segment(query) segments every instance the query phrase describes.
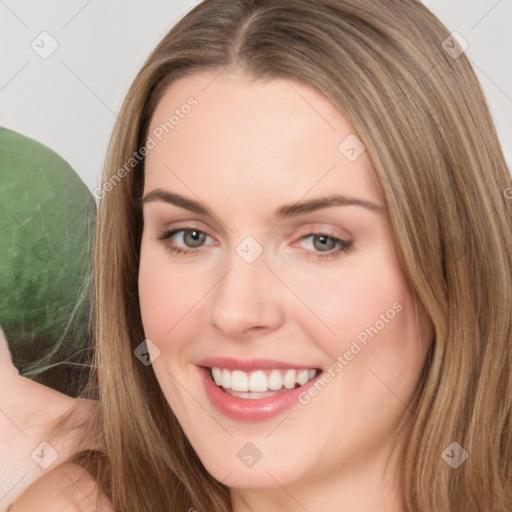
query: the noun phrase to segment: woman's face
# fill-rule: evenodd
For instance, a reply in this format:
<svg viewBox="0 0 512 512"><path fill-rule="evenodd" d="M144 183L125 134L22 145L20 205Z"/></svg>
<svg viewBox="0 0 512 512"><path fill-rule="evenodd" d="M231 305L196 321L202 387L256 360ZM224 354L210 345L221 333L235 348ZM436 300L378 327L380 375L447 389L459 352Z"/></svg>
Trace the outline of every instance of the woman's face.
<svg viewBox="0 0 512 512"><path fill-rule="evenodd" d="M428 346L418 338L411 292L398 263L376 178L366 152L347 121L326 98L305 85L284 80L252 81L242 75L201 73L174 82L158 106L151 123L145 169L144 219L139 278L140 305L145 333L153 348L153 369L168 402L201 461L213 476L232 488L302 486L373 467L377 471L391 449L397 423L406 410L424 364Z"/></svg>

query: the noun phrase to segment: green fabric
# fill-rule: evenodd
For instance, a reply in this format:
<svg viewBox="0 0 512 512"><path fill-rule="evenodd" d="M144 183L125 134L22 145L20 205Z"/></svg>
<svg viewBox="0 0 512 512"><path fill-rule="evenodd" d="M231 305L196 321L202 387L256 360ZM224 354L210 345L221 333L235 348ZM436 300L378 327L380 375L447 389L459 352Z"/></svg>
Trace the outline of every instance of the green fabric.
<svg viewBox="0 0 512 512"><path fill-rule="evenodd" d="M68 163L52 150L33 140L10 130L0 128L0 324L9 343L15 365L26 375L36 374L78 353L90 344L91 294L91 267L93 234L96 211L96 205L91 193Z"/></svg>

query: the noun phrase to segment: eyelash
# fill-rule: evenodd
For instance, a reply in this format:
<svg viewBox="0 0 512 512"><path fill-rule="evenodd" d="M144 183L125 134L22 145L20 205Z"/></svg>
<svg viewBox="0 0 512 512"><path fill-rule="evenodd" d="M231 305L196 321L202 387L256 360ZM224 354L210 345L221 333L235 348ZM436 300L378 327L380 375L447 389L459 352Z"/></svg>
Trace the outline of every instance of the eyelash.
<svg viewBox="0 0 512 512"><path fill-rule="evenodd" d="M338 238L328 233L320 232L313 232L302 236L300 240L306 239L312 236L321 236L329 238L338 244L338 249L327 252L305 251L308 252L312 252L315 254L314 259L325 260L336 258L340 253L348 253L352 246L352 241L349 241ZM169 245L169 239L173 236L181 232L189 232L194 231L205 235L209 237L208 233L192 227L182 227L171 230L163 230L158 236L158 240L164 244L172 253L185 255L196 252L202 248L192 249L184 249L180 247L174 247Z"/></svg>

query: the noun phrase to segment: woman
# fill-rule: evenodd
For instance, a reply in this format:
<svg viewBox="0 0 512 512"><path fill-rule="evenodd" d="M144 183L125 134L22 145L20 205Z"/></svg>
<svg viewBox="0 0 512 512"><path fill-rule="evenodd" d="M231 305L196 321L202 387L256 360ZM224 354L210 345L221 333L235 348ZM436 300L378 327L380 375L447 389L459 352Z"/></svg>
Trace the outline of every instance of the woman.
<svg viewBox="0 0 512 512"><path fill-rule="evenodd" d="M13 363L4 332L0 328L0 387L3 391L0 402L0 428L2 443L0 450L0 459L2 463L0 470L0 510L5 511L10 503L21 494L23 490L43 476L49 467L67 459L80 448L94 447L98 443L93 439L81 438L81 423L95 407L95 402L81 398L75 399L21 375ZM52 435L53 423L64 415L69 422L64 421L61 428Z"/></svg>
<svg viewBox="0 0 512 512"><path fill-rule="evenodd" d="M217 511L310 510L506 511L511 509L511 343L512 265L511 205L504 195L511 181L482 91L465 55L443 25L419 2L228 0L206 0L186 15L155 49L132 84L115 128L101 189L95 248L97 374L90 385L99 387L99 406L90 423L99 438L96 452L82 452L49 473L14 504L12 511L30 510L31 503L67 503L100 499L101 510L213 510Z"/></svg>

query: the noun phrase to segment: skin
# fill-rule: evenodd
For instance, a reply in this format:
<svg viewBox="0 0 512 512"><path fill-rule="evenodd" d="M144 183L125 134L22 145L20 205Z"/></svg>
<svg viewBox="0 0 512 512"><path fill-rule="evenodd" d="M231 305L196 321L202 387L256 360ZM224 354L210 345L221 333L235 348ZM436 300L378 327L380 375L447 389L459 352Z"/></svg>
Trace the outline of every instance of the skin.
<svg viewBox="0 0 512 512"><path fill-rule="evenodd" d="M386 215L355 205L327 207L295 218L272 219L271 213L281 205L337 193L383 205L383 200L367 152L350 162L337 147L354 129L326 98L304 84L282 80L254 81L235 71L218 75L203 72L174 82L156 109L149 132L155 129L193 95L199 103L147 154L144 195L158 187L204 203L215 215L205 216L159 200L145 203L139 278L140 303L145 334L161 350L152 367L165 396L202 463L215 478L231 488L234 511L305 510L343 511L397 511L403 505L395 490L393 474L396 427L416 387L428 349L417 328L411 292L399 265ZM344 353L361 331L375 323L397 301L402 308L307 405L298 404L285 414L267 421L252 423L226 418L208 401L195 364L204 357L269 358L326 370ZM301 236L328 231L328 235L353 242L349 252L336 252L339 246L328 242L327 252L335 253L333 259L319 259L323 249L317 238ZM161 231L181 227L202 230L208 235L198 249L182 231L164 243L158 238ZM264 252L250 265L237 254L236 247L249 235L257 240ZM236 454L249 441L263 454L255 465L247 469ZM172 252L172 246L195 251L185 255Z"/></svg>
<svg viewBox="0 0 512 512"><path fill-rule="evenodd" d="M95 403L89 400L73 398L19 375L18 369L13 365L11 356L3 331L0 330L0 389L3 390L0 397L0 437L2 441L0 448L0 510L6 510L11 503L26 490L32 488L31 484L46 476L76 451L79 440L80 429L62 431L52 439L47 438L53 422L71 409L77 407L71 421L82 419L94 409ZM55 453L44 448L42 453L45 457L52 457L57 454L55 460L51 459L51 463L43 461L44 467L36 463L31 455L42 442L49 442ZM41 454L41 449L35 453Z"/></svg>

